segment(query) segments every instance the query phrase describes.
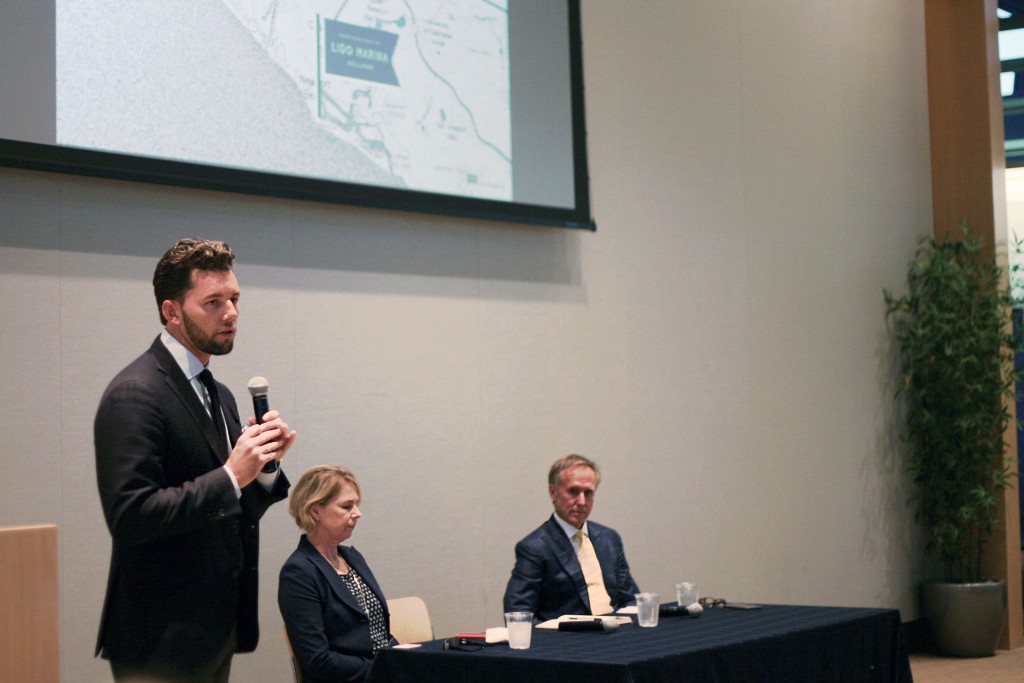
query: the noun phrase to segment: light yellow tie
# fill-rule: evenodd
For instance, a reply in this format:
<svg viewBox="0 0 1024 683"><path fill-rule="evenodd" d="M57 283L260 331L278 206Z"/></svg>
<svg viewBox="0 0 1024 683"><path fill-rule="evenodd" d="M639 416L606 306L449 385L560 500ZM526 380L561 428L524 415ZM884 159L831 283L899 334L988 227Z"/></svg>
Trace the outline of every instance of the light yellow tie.
<svg viewBox="0 0 1024 683"><path fill-rule="evenodd" d="M608 614L613 611L610 599L604 584L600 565L593 546L588 536L580 530L575 534L579 544L578 559L582 569L586 583L591 607L591 614L596 615Z"/></svg>

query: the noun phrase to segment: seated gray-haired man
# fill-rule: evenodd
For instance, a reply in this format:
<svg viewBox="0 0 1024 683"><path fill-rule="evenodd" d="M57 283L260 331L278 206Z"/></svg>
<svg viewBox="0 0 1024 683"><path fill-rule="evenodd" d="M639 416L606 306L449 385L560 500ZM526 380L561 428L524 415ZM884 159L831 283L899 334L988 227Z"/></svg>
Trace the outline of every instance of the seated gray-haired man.
<svg viewBox="0 0 1024 683"><path fill-rule="evenodd" d="M536 620L547 620L566 614L607 614L634 602L634 595L639 589L631 574L620 536L614 529L588 521L601 477L600 470L594 462L582 455L568 455L554 462L549 472L548 489L555 513L543 524L517 543L515 550L516 560L504 596L504 611L532 611Z"/></svg>

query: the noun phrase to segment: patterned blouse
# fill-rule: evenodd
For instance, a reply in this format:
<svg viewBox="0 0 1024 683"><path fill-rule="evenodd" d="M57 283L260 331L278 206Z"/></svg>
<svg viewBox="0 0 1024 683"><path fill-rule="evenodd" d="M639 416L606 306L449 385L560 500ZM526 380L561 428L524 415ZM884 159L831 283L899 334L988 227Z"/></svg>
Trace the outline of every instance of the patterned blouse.
<svg viewBox="0 0 1024 683"><path fill-rule="evenodd" d="M368 589L362 579L354 569L350 567L348 574L338 574L350 592L357 600L364 612L368 616L370 625L370 632L374 653L390 646L390 635L386 629L384 611L380 601L372 591Z"/></svg>

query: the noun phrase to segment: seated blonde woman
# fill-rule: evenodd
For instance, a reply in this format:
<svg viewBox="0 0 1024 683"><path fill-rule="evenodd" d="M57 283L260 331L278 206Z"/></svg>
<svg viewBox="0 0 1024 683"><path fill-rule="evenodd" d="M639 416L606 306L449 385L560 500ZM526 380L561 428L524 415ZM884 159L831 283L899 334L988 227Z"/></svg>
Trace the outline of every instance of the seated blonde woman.
<svg viewBox="0 0 1024 683"><path fill-rule="evenodd" d="M362 555L350 546L340 545L350 538L361 515L359 508L361 494L358 482L350 471L342 467L323 465L307 470L290 491L289 511L304 532L296 549L283 566L279 578L278 603L292 647L305 683L335 683L364 681L375 653L395 643L390 635L390 618L385 598Z"/></svg>

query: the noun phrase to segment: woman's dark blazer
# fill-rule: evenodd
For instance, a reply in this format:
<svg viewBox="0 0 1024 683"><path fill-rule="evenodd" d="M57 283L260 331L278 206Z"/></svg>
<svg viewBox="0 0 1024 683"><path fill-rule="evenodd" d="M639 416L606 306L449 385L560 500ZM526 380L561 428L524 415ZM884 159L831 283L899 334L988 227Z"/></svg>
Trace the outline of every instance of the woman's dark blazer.
<svg viewBox="0 0 1024 683"><path fill-rule="evenodd" d="M279 578L278 603L290 641L303 676L304 683L339 683L364 681L374 657L368 617L333 568L303 534L297 548L282 567ZM390 633L390 617L384 596L362 555L353 548L339 545L340 554L378 599L384 612L386 628Z"/></svg>

